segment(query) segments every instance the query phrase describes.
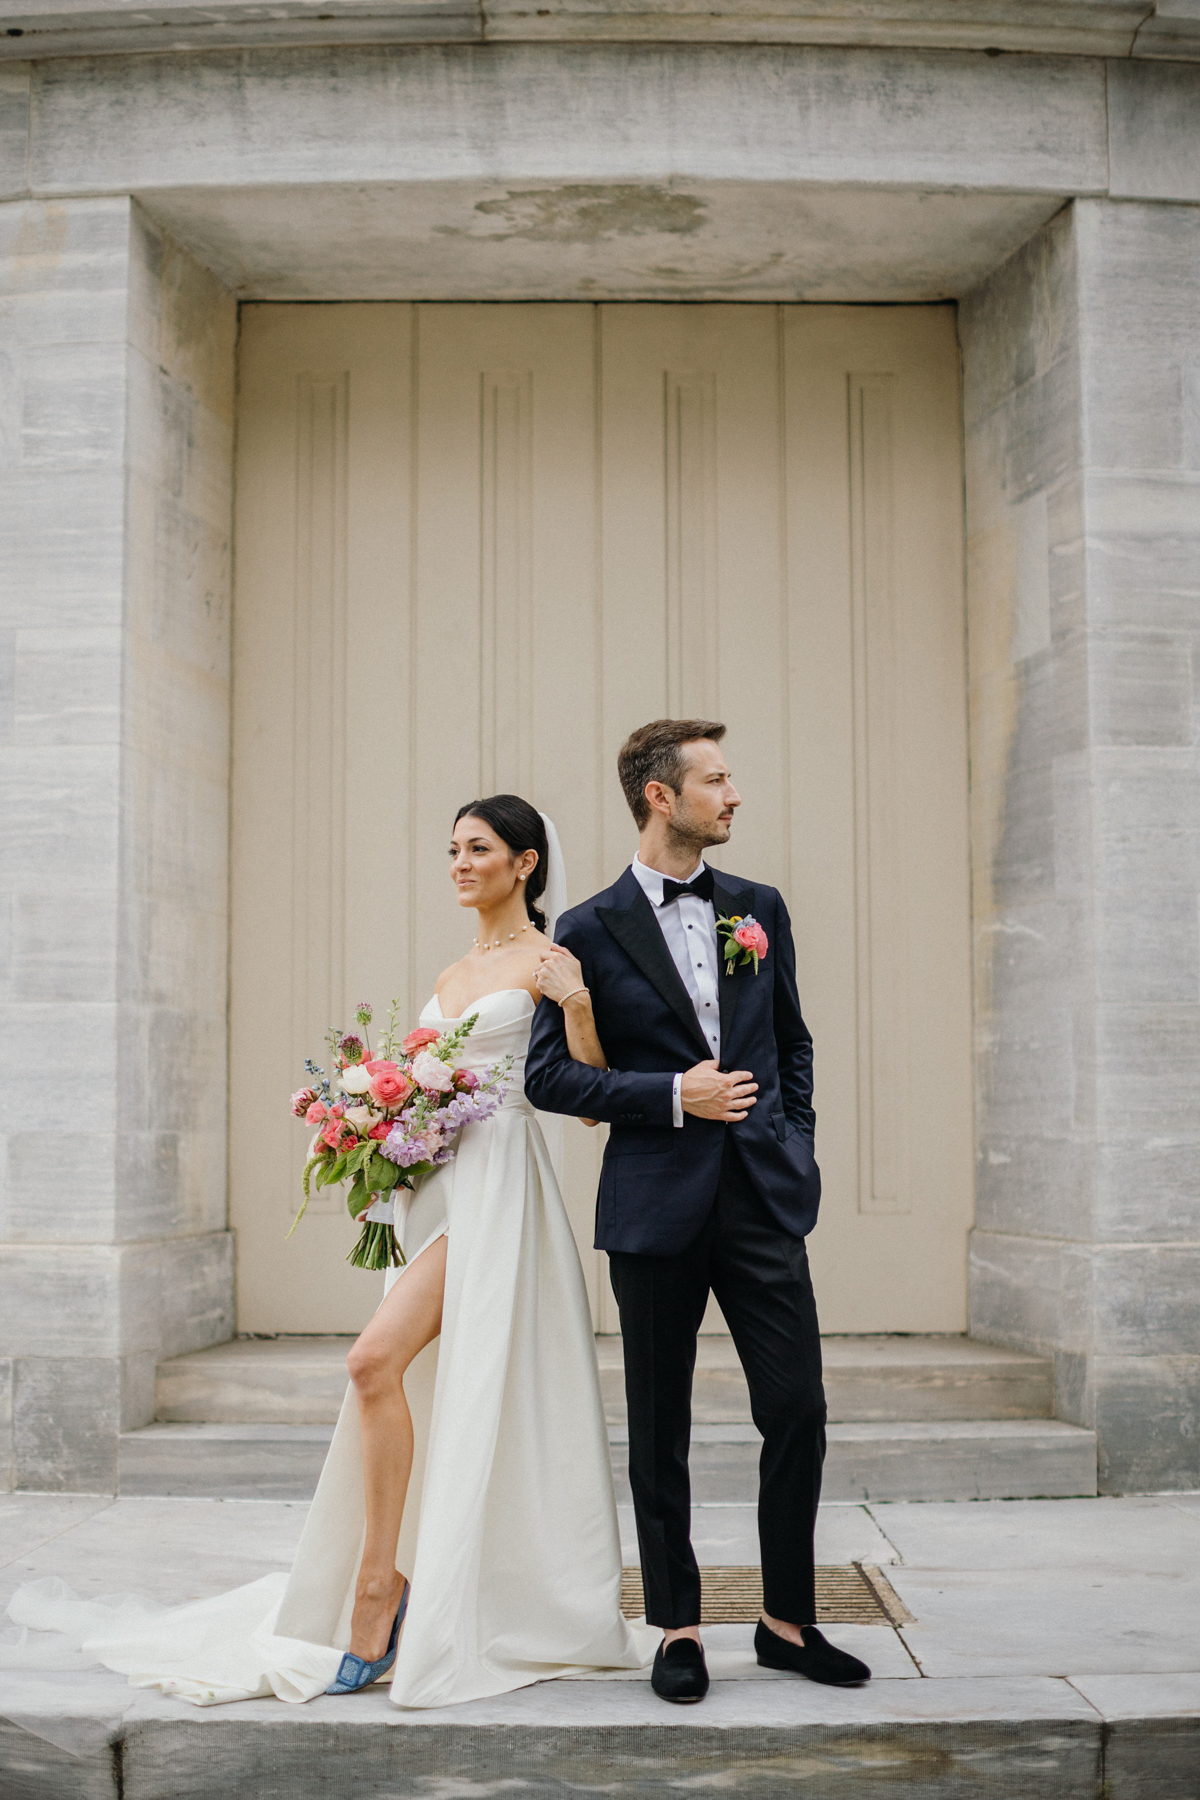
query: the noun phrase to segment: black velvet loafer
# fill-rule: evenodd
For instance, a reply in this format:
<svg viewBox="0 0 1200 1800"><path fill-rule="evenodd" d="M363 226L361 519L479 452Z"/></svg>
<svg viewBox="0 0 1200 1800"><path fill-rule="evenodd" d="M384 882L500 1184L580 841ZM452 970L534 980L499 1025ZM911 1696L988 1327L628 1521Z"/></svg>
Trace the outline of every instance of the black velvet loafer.
<svg viewBox="0 0 1200 1800"><path fill-rule="evenodd" d="M755 1649L759 1666L796 1673L820 1684L842 1686L861 1684L871 1679L871 1671L862 1661L830 1644L815 1626L802 1626L803 1648L773 1633L760 1619L755 1632Z"/></svg>
<svg viewBox="0 0 1200 1800"><path fill-rule="evenodd" d="M704 1698L709 1688L709 1679L702 1647L690 1638L674 1639L669 1645L660 1644L654 1660L651 1677L652 1690L663 1700L685 1704L696 1703Z"/></svg>

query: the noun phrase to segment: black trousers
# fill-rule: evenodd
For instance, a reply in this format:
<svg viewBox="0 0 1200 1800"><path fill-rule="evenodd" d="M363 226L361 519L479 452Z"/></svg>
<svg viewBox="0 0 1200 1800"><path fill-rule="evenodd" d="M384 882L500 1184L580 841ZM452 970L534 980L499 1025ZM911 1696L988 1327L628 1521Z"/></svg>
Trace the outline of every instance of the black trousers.
<svg viewBox="0 0 1200 1800"><path fill-rule="evenodd" d="M629 1432L629 1473L635 1510L648 1623L669 1629L700 1623L701 1584L690 1538L689 1453L692 1386L698 1331L711 1289L722 1309L747 1378L753 1421L763 1435L758 1512L765 1610L772 1617L798 1625L815 1623L813 1540L825 1448L825 1405L818 1324L804 1241L786 1234L758 1200L728 1132L716 1202L698 1238L670 1257L611 1253L610 1273L622 1325Z"/></svg>

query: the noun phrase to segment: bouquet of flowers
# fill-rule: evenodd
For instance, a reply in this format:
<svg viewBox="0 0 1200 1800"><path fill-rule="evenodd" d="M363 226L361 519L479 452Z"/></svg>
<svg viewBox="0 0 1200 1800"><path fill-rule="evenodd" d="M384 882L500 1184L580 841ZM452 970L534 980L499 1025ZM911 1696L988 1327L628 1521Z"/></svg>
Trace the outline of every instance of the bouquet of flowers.
<svg viewBox="0 0 1200 1800"><path fill-rule="evenodd" d="M318 1188L348 1182L347 1209L363 1230L346 1260L373 1271L404 1263L391 1222L366 1217L376 1199L385 1199L396 1187L413 1187L418 1176L451 1160L454 1138L461 1125L484 1121L497 1110L507 1089L511 1057L479 1073L459 1066L462 1051L479 1015L473 1014L445 1034L424 1026L412 1031L397 1045L397 1002L392 1003L388 1027L376 1054L371 1051L369 1032L373 1008L362 1002L355 1013L359 1032L326 1034L331 1074L307 1058L308 1084L291 1095L291 1114L316 1128L303 1173L303 1200L288 1237L305 1214L314 1181Z"/></svg>

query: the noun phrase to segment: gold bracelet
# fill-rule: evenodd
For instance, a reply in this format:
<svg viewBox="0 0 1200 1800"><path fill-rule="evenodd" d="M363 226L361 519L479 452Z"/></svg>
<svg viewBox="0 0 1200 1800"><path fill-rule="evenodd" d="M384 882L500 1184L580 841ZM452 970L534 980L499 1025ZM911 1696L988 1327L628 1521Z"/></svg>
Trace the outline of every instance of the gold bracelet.
<svg viewBox="0 0 1200 1800"><path fill-rule="evenodd" d="M560 1006L565 1007L566 1002L577 994L582 992L587 994L589 991L586 985L582 985L574 990L572 990L559 1002Z"/></svg>

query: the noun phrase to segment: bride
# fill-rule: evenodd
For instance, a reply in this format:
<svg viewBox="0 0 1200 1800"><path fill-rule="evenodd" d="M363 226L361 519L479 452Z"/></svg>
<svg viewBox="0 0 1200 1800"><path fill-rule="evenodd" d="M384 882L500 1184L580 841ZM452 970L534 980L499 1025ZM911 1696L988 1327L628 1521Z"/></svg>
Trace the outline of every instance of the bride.
<svg viewBox="0 0 1200 1800"><path fill-rule="evenodd" d="M390 1698L401 1707L430 1707L490 1696L565 1673L647 1664L660 1635L621 1616L619 1537L588 1304L580 1265L546 1145L521 1083L534 1006L543 995L560 1002L584 984L576 959L548 942L539 898L561 911L566 890L554 826L518 796L501 795L460 808L450 843L450 871L460 906L478 912L478 933L470 952L443 972L419 1023L439 1029L478 1014L463 1062L481 1069L511 1054L514 1073L503 1105L489 1122L462 1128L453 1160L399 1195L394 1223L407 1263L388 1275L384 1300L348 1355L350 1385L290 1576L272 1575L226 1595L163 1611L55 1598L44 1582L18 1591L8 1610L16 1623L70 1631L89 1655L132 1680L205 1705L271 1694L292 1701L359 1690L393 1669ZM590 1017L570 1012L569 1044L575 1059L605 1066Z"/></svg>

